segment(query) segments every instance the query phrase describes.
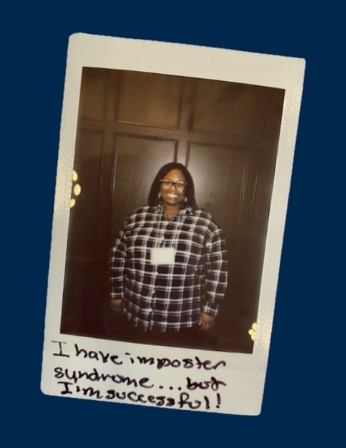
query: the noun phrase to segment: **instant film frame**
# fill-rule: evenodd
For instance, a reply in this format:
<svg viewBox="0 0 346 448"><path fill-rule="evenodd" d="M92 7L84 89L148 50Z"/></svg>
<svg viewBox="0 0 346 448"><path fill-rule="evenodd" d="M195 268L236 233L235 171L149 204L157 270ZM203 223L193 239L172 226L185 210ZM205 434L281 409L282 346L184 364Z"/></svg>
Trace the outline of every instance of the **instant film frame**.
<svg viewBox="0 0 346 448"><path fill-rule="evenodd" d="M268 358L283 235L304 75L305 61L301 59L165 43L76 34L71 36L68 51L59 154L48 288L41 386L43 392L48 395L145 405L167 408L247 415L260 414ZM79 108L82 74L84 67L178 76L245 84L284 90L284 96L281 124L267 229L256 325L250 332L254 340L252 353L233 353L229 351L214 351L152 345L135 344L124 341L111 340L61 332L61 321L65 278L66 254L69 232L71 190L76 186L72 179L75 157L78 112Z"/></svg>

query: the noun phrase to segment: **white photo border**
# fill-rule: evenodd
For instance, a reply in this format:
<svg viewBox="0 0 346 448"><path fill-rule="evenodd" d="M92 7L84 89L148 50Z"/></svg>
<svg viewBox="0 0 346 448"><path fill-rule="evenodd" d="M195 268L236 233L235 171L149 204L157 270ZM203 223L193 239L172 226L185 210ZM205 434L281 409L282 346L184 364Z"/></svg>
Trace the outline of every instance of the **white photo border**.
<svg viewBox="0 0 346 448"><path fill-rule="evenodd" d="M160 42L81 34L75 34L70 37L68 51L60 139L47 300L41 386L42 392L48 395L93 399L100 399L97 395L83 394L81 390L84 379L76 382L71 380L71 393L62 394L63 387L70 387L58 381L64 370L89 371L95 368L110 376L115 367L124 376L150 378L150 393L153 397L168 392L178 397L188 373L190 379L204 384L212 375L227 385L220 386L218 397L214 390L209 396L202 390L188 392L194 406L182 405L177 398L171 408L243 415L260 415L261 409L270 342L280 261L302 92L305 66L304 59ZM279 88L285 90L284 104L266 242L255 340L253 354L205 352L199 357L210 361L209 367L219 365L212 373L196 362L196 353L188 349L140 345L140 355L162 359L167 358L181 362L181 367L168 366L160 368L135 362L139 353L136 344L60 334L60 325L65 269L66 252L70 210L70 202L81 79L83 67L90 67L137 71L225 81ZM106 361L99 352L118 355L119 365ZM142 405L168 407L154 400L143 399L136 402ZM188 371L183 368L183 359L194 359L194 366ZM135 403L135 399L122 396L114 402ZM129 385L121 384L118 390L127 390ZM76 358L76 350L86 349L82 352ZM100 401L107 399L104 393ZM203 403L197 406L199 400Z"/></svg>

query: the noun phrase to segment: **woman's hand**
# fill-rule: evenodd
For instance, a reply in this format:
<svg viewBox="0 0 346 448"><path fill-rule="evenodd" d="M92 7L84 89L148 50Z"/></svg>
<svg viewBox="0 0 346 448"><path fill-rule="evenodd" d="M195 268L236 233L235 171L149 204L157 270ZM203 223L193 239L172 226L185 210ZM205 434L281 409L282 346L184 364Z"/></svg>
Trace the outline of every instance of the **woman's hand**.
<svg viewBox="0 0 346 448"><path fill-rule="evenodd" d="M214 324L215 320L215 317L202 313L201 312L200 317L198 324L200 326L200 330L207 330L211 328Z"/></svg>
<svg viewBox="0 0 346 448"><path fill-rule="evenodd" d="M113 311L117 314L122 314L122 300L120 299L115 299L111 300L111 307Z"/></svg>

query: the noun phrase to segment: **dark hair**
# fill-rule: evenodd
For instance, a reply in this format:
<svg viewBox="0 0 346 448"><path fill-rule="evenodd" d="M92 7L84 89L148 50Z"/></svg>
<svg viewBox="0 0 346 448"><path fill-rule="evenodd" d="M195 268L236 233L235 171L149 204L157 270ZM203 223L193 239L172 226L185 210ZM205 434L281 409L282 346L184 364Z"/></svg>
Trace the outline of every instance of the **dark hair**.
<svg viewBox="0 0 346 448"><path fill-rule="evenodd" d="M165 177L165 175L171 171L176 169L181 171L185 178L187 184L184 192L187 199L185 206L189 206L193 208L193 209L197 209L197 204L196 204L194 184L192 177L188 170L180 163L172 162L165 165L160 169L155 178L153 182L149 193L148 200L148 205L153 206L157 205L160 201L158 195L160 191L160 180Z"/></svg>

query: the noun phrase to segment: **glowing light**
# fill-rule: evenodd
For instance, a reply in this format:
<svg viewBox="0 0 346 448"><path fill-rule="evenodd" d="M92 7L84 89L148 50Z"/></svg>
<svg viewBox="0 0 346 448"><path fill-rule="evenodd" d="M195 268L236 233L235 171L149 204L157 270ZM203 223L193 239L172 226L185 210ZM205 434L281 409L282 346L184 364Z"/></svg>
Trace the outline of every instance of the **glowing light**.
<svg viewBox="0 0 346 448"><path fill-rule="evenodd" d="M76 171L74 170L73 169L72 176L73 183L72 192L70 203L70 208L74 207L76 203L76 197L78 197L80 195L81 191L81 187L80 185L76 183L78 179L78 175Z"/></svg>
<svg viewBox="0 0 346 448"><path fill-rule="evenodd" d="M248 332L248 333L253 341L255 340L256 330L256 323L253 323L251 328Z"/></svg>
<svg viewBox="0 0 346 448"><path fill-rule="evenodd" d="M74 187L73 192L75 196L79 196L79 195L81 192L81 188L79 184L76 184Z"/></svg>

